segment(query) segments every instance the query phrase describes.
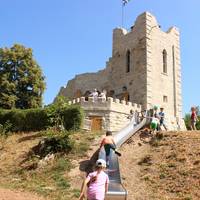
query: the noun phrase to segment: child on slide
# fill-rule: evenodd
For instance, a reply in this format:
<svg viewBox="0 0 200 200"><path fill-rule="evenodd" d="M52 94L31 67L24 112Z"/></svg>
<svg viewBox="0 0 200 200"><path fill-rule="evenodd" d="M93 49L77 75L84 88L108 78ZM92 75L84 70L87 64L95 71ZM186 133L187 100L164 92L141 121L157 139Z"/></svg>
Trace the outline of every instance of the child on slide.
<svg viewBox="0 0 200 200"><path fill-rule="evenodd" d="M120 154L116 149L116 146L113 138L112 133L111 131L107 131L106 134L106 135L101 142L100 146L100 150L103 146L104 147L106 154L106 162L108 167L109 165L109 161L110 149L113 149L115 153L119 156L121 156L121 152Z"/></svg>

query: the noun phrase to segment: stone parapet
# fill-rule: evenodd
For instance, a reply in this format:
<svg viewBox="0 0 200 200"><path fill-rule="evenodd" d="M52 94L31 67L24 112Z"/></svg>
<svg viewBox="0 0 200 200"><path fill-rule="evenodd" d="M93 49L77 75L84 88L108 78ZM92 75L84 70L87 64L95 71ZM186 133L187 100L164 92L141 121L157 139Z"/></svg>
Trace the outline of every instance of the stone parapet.
<svg viewBox="0 0 200 200"><path fill-rule="evenodd" d="M95 116L97 117L97 116L101 118L102 120L102 129L105 130L110 130L115 132L120 130L130 122L130 119L128 119L128 115L130 114L130 109L134 112L141 112L141 105L130 102L127 102L123 100L121 101L118 99L114 99L110 97L107 98L107 100L104 98L99 97L97 98L89 97L87 101L84 96L80 98L74 99L73 101L69 101L69 104L77 104L81 106L84 110L86 119L87 118L91 118Z"/></svg>
<svg viewBox="0 0 200 200"><path fill-rule="evenodd" d="M89 97L87 101L84 96L80 98L78 98L68 102L70 103L68 104L79 104L86 110L108 110L121 113L126 113L126 114L130 113L130 110L141 112L141 105L130 102L127 102L123 100L120 101L119 99L114 99L110 97L106 98L108 99L106 100L103 98L99 97L95 99L94 97Z"/></svg>

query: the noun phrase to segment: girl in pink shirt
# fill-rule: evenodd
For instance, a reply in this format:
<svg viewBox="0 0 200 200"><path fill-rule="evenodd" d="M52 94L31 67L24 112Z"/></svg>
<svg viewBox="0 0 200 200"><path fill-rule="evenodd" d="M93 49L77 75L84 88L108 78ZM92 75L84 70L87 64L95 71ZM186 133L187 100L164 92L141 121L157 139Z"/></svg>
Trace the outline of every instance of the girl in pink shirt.
<svg viewBox="0 0 200 200"><path fill-rule="evenodd" d="M104 170L106 167L106 162L102 159L98 159L96 163L96 170L93 172L88 174L88 175L84 181L83 186L82 184L81 193L79 199L79 200L83 200L84 196L84 192L86 189L87 186L87 199L90 200L103 200L105 199L105 195L108 190L108 186L109 180L108 176L104 171Z"/></svg>

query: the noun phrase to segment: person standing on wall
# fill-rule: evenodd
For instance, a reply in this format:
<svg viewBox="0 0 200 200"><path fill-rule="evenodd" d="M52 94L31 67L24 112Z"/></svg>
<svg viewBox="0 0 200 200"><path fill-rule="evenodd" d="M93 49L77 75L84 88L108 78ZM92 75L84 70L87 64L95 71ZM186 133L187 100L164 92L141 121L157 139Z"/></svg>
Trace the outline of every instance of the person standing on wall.
<svg viewBox="0 0 200 200"><path fill-rule="evenodd" d="M196 127L196 123L198 120L196 112L196 108L195 107L191 107L191 130L197 130Z"/></svg>
<svg viewBox="0 0 200 200"><path fill-rule="evenodd" d="M103 98L102 99L102 101L106 101L106 90L104 90L100 93L99 97Z"/></svg>
<svg viewBox="0 0 200 200"><path fill-rule="evenodd" d="M87 199L90 200L104 200L105 198L105 194L107 193L108 189L109 180L108 176L104 171L106 168L106 162L102 159L98 159L96 162L96 164L95 171L91 173L90 172L84 181L81 188L81 192L79 198L79 200L83 200L85 196L84 194L87 187Z"/></svg>
<svg viewBox="0 0 200 200"><path fill-rule="evenodd" d="M94 101L97 101L98 99L98 95L99 95L96 88L95 87L94 91L89 95L94 98Z"/></svg>

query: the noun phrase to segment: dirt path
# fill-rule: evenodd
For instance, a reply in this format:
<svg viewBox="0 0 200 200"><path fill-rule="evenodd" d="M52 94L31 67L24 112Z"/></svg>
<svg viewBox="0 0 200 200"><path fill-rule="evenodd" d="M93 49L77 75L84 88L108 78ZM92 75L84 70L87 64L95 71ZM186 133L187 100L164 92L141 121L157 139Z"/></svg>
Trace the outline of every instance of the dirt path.
<svg viewBox="0 0 200 200"><path fill-rule="evenodd" d="M38 197L35 195L31 193L15 191L13 191L6 189L0 189L0 200L45 200L42 198Z"/></svg>

